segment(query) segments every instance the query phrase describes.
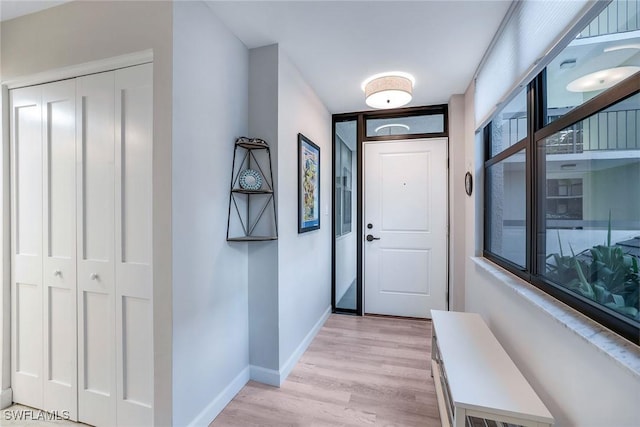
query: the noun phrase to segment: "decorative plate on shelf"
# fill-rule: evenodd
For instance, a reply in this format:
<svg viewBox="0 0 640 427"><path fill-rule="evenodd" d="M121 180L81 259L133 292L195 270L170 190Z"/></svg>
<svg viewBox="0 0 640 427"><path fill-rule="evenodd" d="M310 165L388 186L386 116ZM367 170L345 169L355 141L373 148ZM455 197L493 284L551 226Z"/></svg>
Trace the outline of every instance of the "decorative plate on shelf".
<svg viewBox="0 0 640 427"><path fill-rule="evenodd" d="M241 171L239 177L239 184L242 189L249 190L259 190L262 186L262 178L259 172L252 169L246 169Z"/></svg>

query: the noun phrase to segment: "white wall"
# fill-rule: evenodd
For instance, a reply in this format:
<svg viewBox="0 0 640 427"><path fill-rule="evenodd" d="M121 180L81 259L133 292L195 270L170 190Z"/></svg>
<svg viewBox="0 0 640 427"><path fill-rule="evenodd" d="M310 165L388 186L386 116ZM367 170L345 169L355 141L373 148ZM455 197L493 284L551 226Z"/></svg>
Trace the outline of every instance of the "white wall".
<svg viewBox="0 0 640 427"><path fill-rule="evenodd" d="M294 66L276 44L250 50L249 93L250 100L249 129L252 137L262 137L271 144L274 168L279 237L277 241L251 244L249 251L249 305L251 378L259 381L279 387L330 311L331 275L331 230L329 218L331 181L331 116ZM299 131L321 147L321 230L298 235L297 226L298 214L297 135Z"/></svg>
<svg viewBox="0 0 640 427"><path fill-rule="evenodd" d="M455 95L450 98L448 107L449 123L449 140L448 145L449 167L449 224L450 228L449 249L449 306L451 310L464 311L465 287L465 271L464 267L465 261L464 253L466 236L465 207L467 196L464 190L465 186L464 176L466 172L465 139L465 108L463 95Z"/></svg>
<svg viewBox="0 0 640 427"><path fill-rule="evenodd" d="M153 200L154 352L154 422L158 425L171 425L171 395L172 391L171 374L172 353L171 218L172 71L172 8L170 2L129 1L125 2L84 2L76 1L4 22L0 28L1 77L4 81L135 52L152 49L154 57L153 76L153 112L154 116L153 167ZM9 385L6 376L8 359L3 359L3 387ZM3 327L4 337L9 333L7 324ZM6 279L3 285L5 290L10 286ZM3 239L3 244L8 246L8 239Z"/></svg>
<svg viewBox="0 0 640 427"><path fill-rule="evenodd" d="M279 54L278 96L278 213L280 238L278 267L279 275L280 369L288 369L287 364L316 324L330 308L331 284L331 225L330 214L332 205L331 196L331 164L332 158L331 115L297 69L280 49ZM320 230L299 234L297 230L298 212L298 180L297 133L301 133L320 147L321 158L320 185L321 195Z"/></svg>
<svg viewBox="0 0 640 427"><path fill-rule="evenodd" d="M504 276L513 280L512 274L506 273L500 278L479 267L471 258L482 245L482 223L479 216L482 211L482 185L477 178L476 196L468 200L466 206L467 248L465 303L466 311L480 313L505 349L528 380L552 413L558 426L637 426L640 419L640 380L600 350L560 324L547 313L507 285ZM482 168L482 145L476 139L472 122L467 121L465 143L467 162L473 162L477 177ZM473 84L465 94L465 105L467 117L473 117Z"/></svg>
<svg viewBox="0 0 640 427"><path fill-rule="evenodd" d="M247 134L248 112L248 50L218 19L204 2L174 2L173 6L174 52L173 75L173 223L173 424L181 426L194 422L199 425L207 425L246 382L249 376L248 276L247 243L227 243L226 238L227 213L234 142L236 138Z"/></svg>
<svg viewBox="0 0 640 427"><path fill-rule="evenodd" d="M271 383L279 382L273 378L278 376L279 362L278 292L278 241L249 243L249 320L251 377L256 380ZM249 69L249 136L262 138L270 144L276 204L278 204L280 199L278 172L278 45L272 45L250 50Z"/></svg>

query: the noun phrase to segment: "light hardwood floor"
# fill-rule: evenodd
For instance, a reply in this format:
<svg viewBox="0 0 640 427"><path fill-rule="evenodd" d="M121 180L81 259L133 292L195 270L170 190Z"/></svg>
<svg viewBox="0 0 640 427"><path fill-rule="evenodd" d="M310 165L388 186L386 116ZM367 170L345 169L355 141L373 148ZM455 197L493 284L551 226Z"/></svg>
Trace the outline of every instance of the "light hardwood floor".
<svg viewBox="0 0 640 427"><path fill-rule="evenodd" d="M440 422L434 385L430 372L431 323L427 321L371 317L358 317L332 314L280 389L250 381L209 426L367 426L439 426Z"/></svg>

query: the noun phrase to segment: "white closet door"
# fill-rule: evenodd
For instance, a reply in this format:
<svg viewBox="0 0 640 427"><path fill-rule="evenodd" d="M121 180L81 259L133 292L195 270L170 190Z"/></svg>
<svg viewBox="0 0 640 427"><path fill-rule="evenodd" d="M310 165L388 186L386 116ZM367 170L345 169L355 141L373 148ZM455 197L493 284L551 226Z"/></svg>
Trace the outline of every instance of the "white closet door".
<svg viewBox="0 0 640 427"><path fill-rule="evenodd" d="M41 90L39 86L12 90L10 95L11 109L10 114L11 126L11 191L12 277L11 289L12 309L11 329L12 333L12 378L13 400L26 405L41 408L43 403L43 352L42 279L43 241L42 224L43 178L42 174L43 160Z"/></svg>
<svg viewBox="0 0 640 427"><path fill-rule="evenodd" d="M152 63L140 66L11 91L12 273L12 382L14 401L34 407L61 413L67 410L72 419L98 426L153 425L153 386L152 165L153 118L152 97Z"/></svg>
<svg viewBox="0 0 640 427"><path fill-rule="evenodd" d="M76 130L77 170L77 251L78 321L78 403L79 421L98 426L116 426L115 316L114 245L114 72L110 72L77 78Z"/></svg>
<svg viewBox="0 0 640 427"><path fill-rule="evenodd" d="M43 204L43 239L44 257L43 261L44 363L44 402L41 408L49 411L68 412L72 419L77 420L77 337L76 304L76 177L75 80L69 80L42 86L42 109L44 144L43 169L44 173Z"/></svg>
<svg viewBox="0 0 640 427"><path fill-rule="evenodd" d="M118 397L117 412L118 426L153 426L153 337L152 306L152 142L153 111L152 106L152 63L115 71L116 132L116 192L115 196L116 294L116 313L117 383Z"/></svg>

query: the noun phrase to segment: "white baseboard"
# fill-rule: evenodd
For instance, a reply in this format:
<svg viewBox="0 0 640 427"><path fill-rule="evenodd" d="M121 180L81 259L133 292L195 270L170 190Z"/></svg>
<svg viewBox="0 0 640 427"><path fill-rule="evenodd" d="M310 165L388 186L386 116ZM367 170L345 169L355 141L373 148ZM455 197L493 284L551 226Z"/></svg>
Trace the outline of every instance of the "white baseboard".
<svg viewBox="0 0 640 427"><path fill-rule="evenodd" d="M203 426L207 427L244 386L250 380L250 369L247 365L227 386L224 390L213 399L201 413L196 416L192 422L188 424L191 427Z"/></svg>
<svg viewBox="0 0 640 427"><path fill-rule="evenodd" d="M4 409L8 407L13 403L12 396L12 391L11 387L1 391L0 394L0 409Z"/></svg>
<svg viewBox="0 0 640 427"><path fill-rule="evenodd" d="M316 323L308 333L296 349L278 371L271 369L264 368L259 366L251 365L251 380L277 387L279 387L286 379L308 347L331 314L331 307L328 307Z"/></svg>
<svg viewBox="0 0 640 427"><path fill-rule="evenodd" d="M264 368L259 366L251 365L250 368L250 376L251 380L255 381L272 386L279 387L281 383L280 380L280 375L279 371L271 369Z"/></svg>
<svg viewBox="0 0 640 427"><path fill-rule="evenodd" d="M313 340L328 318L331 313L331 308L330 305L306 336L280 369L280 384L282 384L286 379Z"/></svg>

